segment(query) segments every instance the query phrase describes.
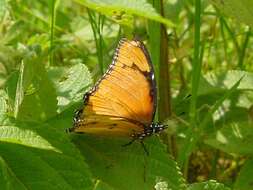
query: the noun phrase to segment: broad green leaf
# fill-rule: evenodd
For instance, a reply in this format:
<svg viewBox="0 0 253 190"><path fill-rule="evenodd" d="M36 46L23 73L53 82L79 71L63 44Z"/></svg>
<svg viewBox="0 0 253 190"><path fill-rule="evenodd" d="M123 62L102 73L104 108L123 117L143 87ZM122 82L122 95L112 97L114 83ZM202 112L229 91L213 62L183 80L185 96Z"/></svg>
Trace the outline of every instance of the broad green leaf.
<svg viewBox="0 0 253 190"><path fill-rule="evenodd" d="M252 175L253 177L253 160L251 159L247 161L246 162L241 169L241 170L238 177L237 178L235 183L234 190L247 190L252 189L253 180Z"/></svg>
<svg viewBox="0 0 253 190"><path fill-rule="evenodd" d="M187 189L188 190L231 190L230 188L226 187L224 186L226 185L217 182L213 180L208 180L210 181L204 182L191 184Z"/></svg>
<svg viewBox="0 0 253 190"><path fill-rule="evenodd" d="M75 0L75 2L76 2L101 13L110 16L114 16L118 14L122 16L126 13L129 14L140 16L159 22L163 23L169 26L173 26L172 22L169 20L164 18L155 11L151 4L150 4L145 0Z"/></svg>
<svg viewBox="0 0 253 190"><path fill-rule="evenodd" d="M253 155L253 148L252 150L253 142L253 130L252 123L248 122L233 122L224 126L219 130L215 131L214 133L208 134L205 138L204 142L209 145L228 153L235 153L245 155Z"/></svg>
<svg viewBox="0 0 253 190"><path fill-rule="evenodd" d="M227 15L236 19L237 19L238 23L244 23L248 25L253 26L253 20L252 22L253 13L250 7L253 7L253 3L252 0L239 0L241 1L235 0L210 0L210 2L211 2L216 6L223 12Z"/></svg>
<svg viewBox="0 0 253 190"><path fill-rule="evenodd" d="M59 150L55 149L48 141L37 134L31 130L27 129L24 129L20 128L20 124L19 126L17 126L14 124L12 125L2 125L0 128L0 141L4 142L8 142L12 143L19 144L32 147L57 151L59 152Z"/></svg>
<svg viewBox="0 0 253 190"><path fill-rule="evenodd" d="M6 124L6 126L1 126L0 129L7 131L1 136L0 151L0 161L2 165L1 167L8 168L8 172L0 171L4 174L0 176L0 181L9 181L13 180L13 176L11 174L15 175L15 178L28 189L92 189L94 185L93 186L91 175L88 168L79 152L68 139L65 133L60 130L57 131L50 126L44 125L36 125L36 123L15 123L15 130L12 123ZM15 185L19 185L17 182Z"/></svg>
<svg viewBox="0 0 253 190"><path fill-rule="evenodd" d="M70 67L58 67L50 68L49 72L48 72L50 80L53 82L56 88L57 97L58 103L58 112L62 112L65 109L77 102L81 100L88 88L92 81L91 76L87 68L84 64L79 63Z"/></svg>
<svg viewBox="0 0 253 190"><path fill-rule="evenodd" d="M0 185L1 189L5 190L6 189L13 189L26 190L26 187L19 180L11 170L8 166L8 164L4 161L2 157L0 155Z"/></svg>
<svg viewBox="0 0 253 190"><path fill-rule="evenodd" d="M21 66L19 79L17 85L15 103L15 111L19 120L42 121L48 119L56 114L56 105L57 107L56 93L54 87L52 83L48 78L45 68L44 64L40 59L39 57L32 57L24 60L24 62Z"/></svg>
<svg viewBox="0 0 253 190"><path fill-rule="evenodd" d="M109 138L103 138L94 136L82 135L73 135L73 140L85 158L94 176L110 187L115 190L122 189L120 190L139 189L154 189L158 182L166 184L169 189L176 190L184 189L185 185L178 167L173 159L166 153L164 145L159 142L156 138L146 139L145 144L149 152L148 156L139 142L135 142L131 145L125 147L121 145L125 145L131 139ZM122 179L124 179L125 183L122 183Z"/></svg>

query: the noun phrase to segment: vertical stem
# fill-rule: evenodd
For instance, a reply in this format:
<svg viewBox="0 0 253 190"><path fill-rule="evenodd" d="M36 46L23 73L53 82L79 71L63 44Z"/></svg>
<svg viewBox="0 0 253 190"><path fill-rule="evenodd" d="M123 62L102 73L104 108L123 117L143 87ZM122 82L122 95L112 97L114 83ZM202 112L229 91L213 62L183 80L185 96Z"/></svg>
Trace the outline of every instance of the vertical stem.
<svg viewBox="0 0 253 190"><path fill-rule="evenodd" d="M159 121L163 121L169 117L170 117L172 113L171 104L171 91L170 86L171 88L170 81L170 66L168 60L169 60L168 43L168 39L167 30L165 26L166 25L160 24L160 57L159 78L159 90L160 98L158 104L159 105L158 109L159 115L158 114ZM175 158L177 153L176 146L176 140L175 136L165 136L166 141L167 140L170 153L171 153ZM164 15L163 4L163 0L160 0L160 5L161 9L160 12L163 17Z"/></svg>
<svg viewBox="0 0 253 190"><path fill-rule="evenodd" d="M157 87L157 102L161 101L160 100L159 86L160 86L159 82L160 75L159 70L160 72L160 46L161 42L160 33L161 28L159 23L154 21L149 21L148 24L149 42L150 51L151 55L152 62L154 66L156 83ZM149 0L149 1L158 12L160 12L160 2L155 0ZM159 114L157 111L156 117L157 119ZM157 110L159 110L159 103L157 106Z"/></svg>
<svg viewBox="0 0 253 190"><path fill-rule="evenodd" d="M194 18L195 22L194 41L194 54L193 61L192 80L191 82L192 88L191 92L192 96L190 104L190 122L192 127L196 127L196 111L197 93L199 85L200 74L201 70L200 55L200 18L201 4L201 0L195 0L195 16Z"/></svg>
<svg viewBox="0 0 253 190"><path fill-rule="evenodd" d="M165 26L161 24L156 22L150 21L149 26L150 45L152 60L154 64L155 68L156 78L158 88L157 93L157 104L158 116L157 116L159 121L163 121L171 115L171 101L170 84L170 80L168 58L168 42L167 31ZM176 151L174 146L175 144L175 139L164 136L163 140L164 139L168 146L171 153L175 156ZM158 1L154 0L150 0L156 10L163 16L163 0Z"/></svg>
<svg viewBox="0 0 253 190"><path fill-rule="evenodd" d="M227 51L228 49L227 41L226 38L224 30L224 25L220 17L219 21L220 19L220 26L221 34L223 41L224 52L226 63L229 63L230 62Z"/></svg>
<svg viewBox="0 0 253 190"><path fill-rule="evenodd" d="M99 18L97 31L99 39L98 40L98 45L99 47L97 49L99 57L99 61L100 69L101 73L104 73L104 69L103 56L103 39L102 34L103 28L105 17L106 16L104 16L100 14L99 13Z"/></svg>
<svg viewBox="0 0 253 190"><path fill-rule="evenodd" d="M193 132L196 130L197 126L197 118L196 120L197 112L196 108L197 100L197 92L198 90L201 71L201 63L200 58L201 60L200 51L200 37L201 7L201 0L195 0L195 12L194 19L195 25L194 30L195 28L194 39L194 50L192 70L192 77L191 86L192 84L191 93L192 95L190 105L190 114L189 112L191 126L187 132L187 138L184 147L183 147L179 162L182 167L184 167L184 175L187 180L188 174L188 167L190 160L190 156L195 147L197 140L198 137L196 132Z"/></svg>
<svg viewBox="0 0 253 190"><path fill-rule="evenodd" d="M241 51L239 57L238 61L238 65L240 69L244 69L243 63L244 61L246 50L246 49L248 45L251 33L251 30L250 27L246 33L245 39L242 45Z"/></svg>
<svg viewBox="0 0 253 190"><path fill-rule="evenodd" d="M236 50L239 57L241 51L240 48L240 47L237 41L236 37L233 32L230 28L227 23L221 15L221 20L223 23L223 24L227 31L229 35L232 39L234 45L236 49Z"/></svg>
<svg viewBox="0 0 253 190"><path fill-rule="evenodd" d="M163 121L164 120L170 116L171 116L171 100L170 85L170 81L168 57L168 39L166 27L162 24L160 24L160 43L160 67L159 74L160 72L159 79L159 85L160 101L158 102L159 106L159 120ZM160 0L160 5L161 9L160 12L163 17L163 2L164 1Z"/></svg>
<svg viewBox="0 0 253 190"><path fill-rule="evenodd" d="M96 21L96 17L93 11L88 9L87 10L88 14L90 23L92 28L93 34L95 41L97 53L98 62L100 70L100 71L101 76L104 72L103 59L103 44L102 31L105 17L99 14L98 20L98 24Z"/></svg>
<svg viewBox="0 0 253 190"><path fill-rule="evenodd" d="M219 150L216 150L214 153L213 160L212 158L211 165L211 170L209 174L209 178L212 179L216 179L217 177L217 164L219 156Z"/></svg>
<svg viewBox="0 0 253 190"><path fill-rule="evenodd" d="M49 65L53 65L54 53L53 49L54 47L54 33L55 17L55 0L52 0L51 3L52 3L51 6L51 12L50 27L50 45L49 60Z"/></svg>

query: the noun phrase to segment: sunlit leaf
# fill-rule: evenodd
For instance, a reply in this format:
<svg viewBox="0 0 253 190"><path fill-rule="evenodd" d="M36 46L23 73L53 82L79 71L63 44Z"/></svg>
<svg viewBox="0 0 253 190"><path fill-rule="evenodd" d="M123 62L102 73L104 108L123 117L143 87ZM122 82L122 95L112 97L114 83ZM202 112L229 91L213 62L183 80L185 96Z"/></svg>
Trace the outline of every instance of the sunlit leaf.
<svg viewBox="0 0 253 190"><path fill-rule="evenodd" d="M26 146L39 148L43 149L47 149L55 151L60 151L51 146L50 143L46 140L31 130L22 128L21 130L20 126L16 125L12 124L14 125L2 125L0 128L0 141L4 142L8 142L12 143L19 144Z"/></svg>
<svg viewBox="0 0 253 190"><path fill-rule="evenodd" d="M219 130L215 131L214 133L208 134L204 141L209 145L228 153L234 153L246 155L253 155L253 148L252 150L253 142L253 132L252 123L248 122L233 122L224 126Z"/></svg>
<svg viewBox="0 0 253 190"><path fill-rule="evenodd" d="M217 182L213 180L210 180L210 181L198 183L191 184L187 189L188 190L231 190L231 189L227 187L223 184Z"/></svg>
<svg viewBox="0 0 253 190"><path fill-rule="evenodd" d="M15 115L18 119L23 120L28 120L32 121L45 120L55 115L56 113L56 104L57 106L56 93L54 87L52 83L48 78L45 67L41 61L37 58L30 58L25 60L21 67L19 75L19 79L17 85L15 103Z"/></svg>
<svg viewBox="0 0 253 190"><path fill-rule="evenodd" d="M49 73L50 80L53 82L56 88L57 97L58 101L58 112L60 112L76 102L81 100L88 88L92 81L91 78L90 74L87 68L84 64L79 63L70 67L60 67L50 68Z"/></svg>
<svg viewBox="0 0 253 190"><path fill-rule="evenodd" d="M110 16L115 16L115 14L120 14L122 18L123 17L125 13L140 16L156 21L163 23L169 26L173 26L172 22L167 19L164 18L155 11L151 4L150 4L145 0L113 0L75 0L75 3L76 2L101 13Z"/></svg>
<svg viewBox="0 0 253 190"><path fill-rule="evenodd" d="M16 123L8 123L4 126L0 126L1 133L0 140L0 186L2 190L3 185L20 189L24 187L30 189L93 189L93 184L91 180L91 175L88 168L79 152L70 142L65 133L60 131L55 130L46 125L38 125L35 123L22 123L18 122Z"/></svg>

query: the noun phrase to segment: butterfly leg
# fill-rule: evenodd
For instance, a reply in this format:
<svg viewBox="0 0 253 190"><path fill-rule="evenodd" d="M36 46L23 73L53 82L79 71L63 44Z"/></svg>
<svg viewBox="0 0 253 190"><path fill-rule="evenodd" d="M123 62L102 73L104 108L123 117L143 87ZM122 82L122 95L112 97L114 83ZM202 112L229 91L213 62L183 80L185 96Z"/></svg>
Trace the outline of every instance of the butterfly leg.
<svg viewBox="0 0 253 190"><path fill-rule="evenodd" d="M148 156L149 156L149 152L143 141L140 141L141 144L144 150L147 155Z"/></svg>
<svg viewBox="0 0 253 190"><path fill-rule="evenodd" d="M149 152L147 148L142 140L138 141L140 142L144 150L147 155L148 156L149 156ZM135 141L138 139L134 138L129 142L127 143L122 145L122 147L125 147L130 145Z"/></svg>
<svg viewBox="0 0 253 190"><path fill-rule="evenodd" d="M133 138L130 142L127 143L122 145L124 147L131 145L136 139L137 138Z"/></svg>

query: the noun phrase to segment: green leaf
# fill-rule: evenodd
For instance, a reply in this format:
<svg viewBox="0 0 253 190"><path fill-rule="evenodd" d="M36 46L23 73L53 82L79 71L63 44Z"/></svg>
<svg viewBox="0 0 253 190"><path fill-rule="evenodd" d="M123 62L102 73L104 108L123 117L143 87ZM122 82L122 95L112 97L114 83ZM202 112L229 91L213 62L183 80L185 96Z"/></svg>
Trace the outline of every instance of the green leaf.
<svg viewBox="0 0 253 190"><path fill-rule="evenodd" d="M14 114L19 120L42 121L47 119L55 115L56 115L57 103L56 97L56 93L53 85L51 81L49 80L43 63L41 62L39 57L35 57L31 56L33 57L26 58L22 64L20 68L19 79L17 85L15 101L15 109Z"/></svg>
<svg viewBox="0 0 253 190"><path fill-rule="evenodd" d="M213 180L208 180L210 181L204 182L191 184L187 189L188 190L230 190L230 188L226 187L224 186L226 185L217 182Z"/></svg>
<svg viewBox="0 0 253 190"><path fill-rule="evenodd" d="M209 129L207 127L210 122L215 111L221 106L224 101L225 100L230 97L232 93L236 90L242 79L241 77L230 89L226 91L224 95L215 102L215 103L207 113L206 112L198 127L201 130L196 130L193 134L192 129L193 128L188 128L187 133L186 131L187 140L182 147L180 152L179 155L179 162L180 166L182 166L184 162L190 155L192 151L196 148L196 144L202 135L207 133Z"/></svg>
<svg viewBox="0 0 253 190"><path fill-rule="evenodd" d="M221 127L222 128L206 136L204 142L209 145L228 153L235 153L245 155L253 155L253 148L252 150L253 142L253 132L252 123L248 122L233 122L231 123Z"/></svg>
<svg viewBox="0 0 253 190"><path fill-rule="evenodd" d="M241 82L237 88L239 90L253 90L253 85L252 87L253 79L253 73L239 70L229 70L231 71L221 72L210 72L203 76L200 81L200 85L198 93L198 95L203 95L212 93L223 92L233 86L235 82L242 78Z"/></svg>
<svg viewBox="0 0 253 190"><path fill-rule="evenodd" d="M143 17L159 22L163 23L171 27L174 26L170 20L164 18L155 11L151 4L150 4L145 0L76 0L74 1L89 8L109 16L115 16L115 12L117 15L117 12L124 15L125 13L139 16Z"/></svg>
<svg viewBox="0 0 253 190"><path fill-rule="evenodd" d="M242 77L238 79L236 83L235 81L233 85L229 90L228 89L225 93L221 98L216 101L214 105L213 105L209 111L205 116L202 121L200 125L201 130L202 129L206 127L207 127L208 122L211 120L213 115L227 98L229 98L236 89L237 91L237 89L241 82L244 77L245 76L240 76Z"/></svg>
<svg viewBox="0 0 253 190"><path fill-rule="evenodd" d="M242 167L238 177L237 178L234 186L234 190L247 190L252 189L253 179L251 176L253 176L253 160L251 159L249 160L247 160L246 163L244 163L243 167Z"/></svg>
<svg viewBox="0 0 253 190"><path fill-rule="evenodd" d="M36 123L18 122L14 123L8 123L4 126L0 126L1 131L0 156L0 166L6 170L1 170L0 181L11 181L16 179L20 183L13 182L17 186L21 184L28 189L92 189L94 185L93 186L91 175L88 168L79 152L72 144L67 137L65 133L55 130L51 126L43 125L36 125ZM16 177L13 179L13 174ZM2 182L0 186L2 188Z"/></svg>
<svg viewBox="0 0 253 190"><path fill-rule="evenodd" d="M241 1L235 0L225 0L227 1L221 0L209 0L223 12L227 15L236 19L237 19L238 23L244 23L251 26L252 28L253 24L252 17L253 17L253 13L250 7L253 7L253 3L252 0L239 0Z"/></svg>
<svg viewBox="0 0 253 190"><path fill-rule="evenodd" d="M113 139L84 135L75 135L73 138L73 142L77 145L87 161L95 177L115 190L119 189L123 190L136 189L152 189L159 183L164 183L169 189L176 190L184 189L185 185L179 169L173 159L166 153L164 145L162 144L155 138L146 139L145 144L149 152L148 156L139 142L136 142L129 146L123 147L122 145L126 144L130 139L111 138ZM128 183L122 183L122 179L126 179Z"/></svg>
<svg viewBox="0 0 253 190"><path fill-rule="evenodd" d="M57 97L58 103L58 113L62 112L64 110L75 103L81 100L88 88L92 81L90 73L87 68L84 64L79 63L70 67L54 67L49 69L48 74L50 79L54 84L56 88Z"/></svg>
<svg viewBox="0 0 253 190"><path fill-rule="evenodd" d="M28 129L24 129L20 128L20 124L19 126L13 125L7 125L9 126L2 125L0 128L0 141L7 142L9 142L23 145L37 148L46 149L55 151L59 152L59 150L55 149L48 141L40 136L39 136L34 132Z"/></svg>
<svg viewBox="0 0 253 190"><path fill-rule="evenodd" d="M15 98L17 86L17 82L19 77L19 72L16 71L11 74L10 75L8 79L9 80L6 80L5 86L5 90L7 94L8 100L8 104L10 111L9 109L10 114L12 114L13 115L15 102Z"/></svg>
<svg viewBox="0 0 253 190"><path fill-rule="evenodd" d="M2 157L0 155L0 185L1 189L13 189L26 190L26 187L19 180L8 166L8 164L4 161Z"/></svg>

